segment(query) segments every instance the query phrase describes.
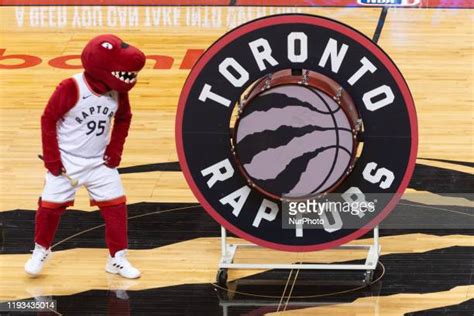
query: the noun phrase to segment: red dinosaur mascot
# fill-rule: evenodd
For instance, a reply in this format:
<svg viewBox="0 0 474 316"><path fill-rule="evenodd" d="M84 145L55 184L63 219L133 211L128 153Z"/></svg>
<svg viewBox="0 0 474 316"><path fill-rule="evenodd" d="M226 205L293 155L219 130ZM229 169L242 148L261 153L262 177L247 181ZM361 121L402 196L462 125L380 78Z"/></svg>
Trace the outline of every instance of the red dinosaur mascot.
<svg viewBox="0 0 474 316"><path fill-rule="evenodd" d="M138 49L126 43L115 35L101 35L92 39L83 50L81 60L85 71L61 82L50 98L41 118L43 153L44 164L47 170L45 185L39 203L39 207L36 213L35 246L32 256L25 265L25 272L34 276L40 273L47 258L51 252L51 247L61 216L68 206L73 205L75 194L79 186L85 186L88 191L92 205L97 205L105 222L106 242L110 254L106 267L107 272L117 274L127 278L136 278L140 276L139 270L133 267L126 258L127 241L127 211L125 194L117 168L120 163L124 145L129 129L132 117L128 93L136 84L138 72L142 69L145 63L145 55Z"/></svg>

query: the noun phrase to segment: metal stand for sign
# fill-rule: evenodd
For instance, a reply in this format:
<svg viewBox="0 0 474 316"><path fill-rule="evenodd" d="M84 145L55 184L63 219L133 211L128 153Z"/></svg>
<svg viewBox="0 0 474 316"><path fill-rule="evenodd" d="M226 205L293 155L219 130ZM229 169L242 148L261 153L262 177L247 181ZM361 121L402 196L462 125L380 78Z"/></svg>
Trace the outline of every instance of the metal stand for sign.
<svg viewBox="0 0 474 316"><path fill-rule="evenodd" d="M259 248L260 246L253 244L231 244L227 242L227 232L225 228L221 226L221 259L219 265L219 269L216 278L217 283L222 287L227 283L228 269L260 269L264 270L277 269L296 269L319 270L344 270L365 271L364 276L364 282L368 284L372 283L374 272L378 263L381 248L379 242L379 226L373 228L373 243L370 245L343 245L330 249L343 250L348 250L352 251L357 250L367 251L366 261L362 264L315 264L311 263L291 264L245 263L234 263L234 258L238 248Z"/></svg>

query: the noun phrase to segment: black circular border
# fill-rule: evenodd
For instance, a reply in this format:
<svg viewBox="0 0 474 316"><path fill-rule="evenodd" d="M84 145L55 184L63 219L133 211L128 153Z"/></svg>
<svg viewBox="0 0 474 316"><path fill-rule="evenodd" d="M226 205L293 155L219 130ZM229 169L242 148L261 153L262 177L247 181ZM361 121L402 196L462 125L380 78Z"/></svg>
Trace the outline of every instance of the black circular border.
<svg viewBox="0 0 474 316"><path fill-rule="evenodd" d="M274 16L266 17L246 23L224 35L209 48L201 57L193 68L183 88L178 107L176 123L176 139L178 155L183 172L193 192L206 210L215 219L226 228L243 238L263 246L286 251L309 251L330 248L352 240L364 234L384 218L396 204L408 184L414 169L418 141L416 115L413 99L402 75L388 55L363 34L352 28L339 22L327 18L303 14L285 14ZM369 223L364 227L348 235L332 241L318 244L306 245L294 245L282 244L258 238L241 230L223 218L210 204L205 198L194 181L189 168L183 142L183 117L188 97L195 81L208 61L224 47L242 35L263 27L278 24L312 24L341 33L356 41L370 51L385 67L389 71L399 88L409 115L410 133L411 142L409 159L402 180L393 197L381 212Z"/></svg>

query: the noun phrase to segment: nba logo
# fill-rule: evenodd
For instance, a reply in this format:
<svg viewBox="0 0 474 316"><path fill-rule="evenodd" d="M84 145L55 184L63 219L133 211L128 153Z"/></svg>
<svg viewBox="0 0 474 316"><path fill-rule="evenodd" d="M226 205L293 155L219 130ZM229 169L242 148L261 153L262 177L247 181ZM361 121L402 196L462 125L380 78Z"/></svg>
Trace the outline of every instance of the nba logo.
<svg viewBox="0 0 474 316"><path fill-rule="evenodd" d="M359 5L370 6L416 6L420 4L421 0L357 0L357 1Z"/></svg>

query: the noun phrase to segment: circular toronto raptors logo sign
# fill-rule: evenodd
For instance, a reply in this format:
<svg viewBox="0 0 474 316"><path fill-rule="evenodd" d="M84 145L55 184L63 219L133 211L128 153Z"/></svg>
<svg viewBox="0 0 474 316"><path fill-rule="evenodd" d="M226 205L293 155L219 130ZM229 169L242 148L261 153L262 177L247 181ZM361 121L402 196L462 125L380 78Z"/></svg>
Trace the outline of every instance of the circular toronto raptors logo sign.
<svg viewBox="0 0 474 316"><path fill-rule="evenodd" d="M193 192L206 211L223 226L238 236L263 246L287 251L306 251L330 248L357 238L378 224L394 207L407 186L414 168L417 148L417 125L414 104L406 83L394 63L376 44L359 32L344 24L322 17L298 14L288 14L268 17L249 22L225 34L207 50L192 69L180 95L176 123L176 139L179 158L184 175Z"/></svg>

